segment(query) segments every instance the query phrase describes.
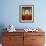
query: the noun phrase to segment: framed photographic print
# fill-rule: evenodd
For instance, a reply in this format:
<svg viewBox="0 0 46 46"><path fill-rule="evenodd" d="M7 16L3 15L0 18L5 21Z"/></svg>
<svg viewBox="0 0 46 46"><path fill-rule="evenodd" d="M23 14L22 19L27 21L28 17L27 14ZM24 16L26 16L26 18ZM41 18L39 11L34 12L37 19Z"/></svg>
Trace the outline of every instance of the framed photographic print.
<svg viewBox="0 0 46 46"><path fill-rule="evenodd" d="M20 5L19 8L19 21L22 22L29 23L34 21L34 5Z"/></svg>

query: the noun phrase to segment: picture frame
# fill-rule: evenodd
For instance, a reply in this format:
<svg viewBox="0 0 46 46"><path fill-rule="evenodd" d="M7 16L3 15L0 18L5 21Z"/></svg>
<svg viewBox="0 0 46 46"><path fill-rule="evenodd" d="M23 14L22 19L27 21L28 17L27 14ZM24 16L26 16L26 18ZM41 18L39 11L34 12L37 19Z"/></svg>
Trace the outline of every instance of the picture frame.
<svg viewBox="0 0 46 46"><path fill-rule="evenodd" d="M34 5L20 5L19 8L19 21L22 22L26 23L30 23L34 22Z"/></svg>

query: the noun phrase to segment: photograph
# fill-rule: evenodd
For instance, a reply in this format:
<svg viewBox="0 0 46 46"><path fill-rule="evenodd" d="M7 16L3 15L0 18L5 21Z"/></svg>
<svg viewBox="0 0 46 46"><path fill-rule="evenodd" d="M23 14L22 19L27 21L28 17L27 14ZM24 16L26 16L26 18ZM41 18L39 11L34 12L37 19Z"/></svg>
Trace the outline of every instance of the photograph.
<svg viewBox="0 0 46 46"><path fill-rule="evenodd" d="M33 21L34 17L34 5L20 5L19 8L19 18L20 22L33 22L34 20Z"/></svg>

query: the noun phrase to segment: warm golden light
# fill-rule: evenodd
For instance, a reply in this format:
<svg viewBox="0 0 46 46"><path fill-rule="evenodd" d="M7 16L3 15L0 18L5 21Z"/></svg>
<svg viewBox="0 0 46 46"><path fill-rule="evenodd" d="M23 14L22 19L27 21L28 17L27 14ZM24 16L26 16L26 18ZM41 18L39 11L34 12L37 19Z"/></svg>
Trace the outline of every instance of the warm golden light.
<svg viewBox="0 0 46 46"><path fill-rule="evenodd" d="M29 11L29 10L25 10L25 14L29 14L28 15L30 14Z"/></svg>

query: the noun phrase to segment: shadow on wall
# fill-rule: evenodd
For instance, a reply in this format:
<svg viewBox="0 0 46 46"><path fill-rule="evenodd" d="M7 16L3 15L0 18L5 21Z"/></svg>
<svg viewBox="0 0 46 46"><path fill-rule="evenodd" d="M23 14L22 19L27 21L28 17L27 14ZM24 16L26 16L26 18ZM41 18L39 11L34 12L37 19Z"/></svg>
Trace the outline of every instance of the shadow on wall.
<svg viewBox="0 0 46 46"><path fill-rule="evenodd" d="M0 43L2 43L2 40L3 32L7 31L3 29L7 27L3 24L0 24Z"/></svg>

